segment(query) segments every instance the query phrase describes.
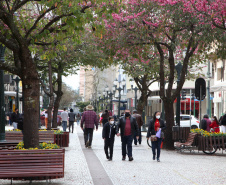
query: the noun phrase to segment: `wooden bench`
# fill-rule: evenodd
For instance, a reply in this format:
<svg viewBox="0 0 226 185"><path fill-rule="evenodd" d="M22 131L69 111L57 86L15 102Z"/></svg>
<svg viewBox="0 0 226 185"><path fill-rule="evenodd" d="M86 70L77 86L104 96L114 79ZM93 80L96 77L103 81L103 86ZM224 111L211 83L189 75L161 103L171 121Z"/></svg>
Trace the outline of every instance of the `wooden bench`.
<svg viewBox="0 0 226 185"><path fill-rule="evenodd" d="M6 131L5 133L5 137L6 141L16 141L14 142L18 141L18 143L21 141L23 141L23 136L22 132L18 131ZM39 131L39 142L49 142L54 143L54 131Z"/></svg>
<svg viewBox="0 0 226 185"><path fill-rule="evenodd" d="M49 179L64 178L64 167L65 149L53 149L47 150L0 150L0 179L11 179L11 185L13 180L30 180L30 184L34 180L44 180L48 181Z"/></svg>
<svg viewBox="0 0 226 185"><path fill-rule="evenodd" d="M194 147L193 143L195 142L195 138L197 135L197 133L191 133L193 132L189 133L188 137L185 143L180 142L176 142L175 141L174 146L177 150L181 151L185 149L190 150L191 152L192 147Z"/></svg>

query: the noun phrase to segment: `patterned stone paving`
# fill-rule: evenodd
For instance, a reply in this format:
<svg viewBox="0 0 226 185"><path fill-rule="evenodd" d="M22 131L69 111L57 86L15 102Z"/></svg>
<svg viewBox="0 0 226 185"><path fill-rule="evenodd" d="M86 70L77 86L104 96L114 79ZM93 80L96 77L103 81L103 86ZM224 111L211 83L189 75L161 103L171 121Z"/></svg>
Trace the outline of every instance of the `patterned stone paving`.
<svg viewBox="0 0 226 185"><path fill-rule="evenodd" d="M124 161L121 160L121 144L120 137L116 137L114 150L113 161L108 161L106 160L103 147L104 143L101 137L102 128L99 128L99 130L94 132L94 137L92 149L107 173L113 184L118 185L160 185L175 185L179 184L188 185L196 184L203 185L226 185L226 154L222 155L219 153L216 155L208 155L201 153L178 153L175 151L170 151L162 150L161 152L160 163L152 160L151 150L147 145L145 139L145 133L143 133L143 140L142 145L133 146L133 153L134 161L130 162L128 160ZM55 185L73 185L82 184L86 185L90 184L94 184L83 152L79 141L77 133L81 134L82 132L78 127L73 134L70 134L70 147L66 148L65 169L65 177L61 179L52 180L50 184ZM30 184L27 182L17 181L13 181L13 184L21 185ZM0 185L6 185L10 184L10 180L0 180ZM46 184L45 180L41 182L35 181L32 185L42 185Z"/></svg>

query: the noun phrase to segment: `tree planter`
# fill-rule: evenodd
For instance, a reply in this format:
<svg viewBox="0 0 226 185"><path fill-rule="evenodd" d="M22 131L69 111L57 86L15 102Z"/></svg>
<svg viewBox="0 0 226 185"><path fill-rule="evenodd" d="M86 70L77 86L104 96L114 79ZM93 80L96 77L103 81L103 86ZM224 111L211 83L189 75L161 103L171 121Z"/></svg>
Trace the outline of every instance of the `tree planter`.
<svg viewBox="0 0 226 185"><path fill-rule="evenodd" d="M63 132L63 134L54 134L54 143L55 143L61 147L68 147L69 145L69 132Z"/></svg>
<svg viewBox="0 0 226 185"><path fill-rule="evenodd" d="M43 180L60 178L64 178L64 167L65 149L47 149L43 150L0 150L0 179L27 180Z"/></svg>

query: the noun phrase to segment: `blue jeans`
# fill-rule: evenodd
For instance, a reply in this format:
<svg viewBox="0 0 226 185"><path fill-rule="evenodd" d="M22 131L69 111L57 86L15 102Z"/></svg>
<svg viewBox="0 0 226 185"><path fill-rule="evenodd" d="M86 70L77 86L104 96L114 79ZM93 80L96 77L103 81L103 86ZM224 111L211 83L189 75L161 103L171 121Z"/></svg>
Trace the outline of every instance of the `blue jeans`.
<svg viewBox="0 0 226 185"><path fill-rule="evenodd" d="M137 135L135 133L134 138L134 144L137 145L137 141L138 141L140 145L142 140L141 132L141 128L139 128L138 133L139 139L136 138Z"/></svg>
<svg viewBox="0 0 226 185"><path fill-rule="evenodd" d="M121 138L122 146L122 156L126 156L127 153L128 155L128 157L132 157L132 149L133 135L128 135L130 136L124 136Z"/></svg>
<svg viewBox="0 0 226 185"><path fill-rule="evenodd" d="M159 159L160 155L160 148L162 140L162 138L157 138L157 141L150 142L152 143L152 150L154 157L156 154L156 148L157 150L157 159Z"/></svg>
<svg viewBox="0 0 226 185"><path fill-rule="evenodd" d="M66 132L67 125L67 121L62 121L62 123L63 131Z"/></svg>

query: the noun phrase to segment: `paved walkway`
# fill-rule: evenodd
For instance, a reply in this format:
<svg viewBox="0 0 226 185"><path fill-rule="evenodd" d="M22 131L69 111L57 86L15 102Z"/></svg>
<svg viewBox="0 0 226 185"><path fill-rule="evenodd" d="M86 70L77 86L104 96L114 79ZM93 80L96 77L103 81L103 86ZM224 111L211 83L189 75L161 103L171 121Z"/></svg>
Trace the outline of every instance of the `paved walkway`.
<svg viewBox="0 0 226 185"><path fill-rule="evenodd" d="M121 160L121 147L120 138L116 136L114 150L113 161L107 161L103 147L103 141L101 137L102 127L98 131L94 131L94 137L92 149L88 149L84 147L83 134L81 129L75 126L75 132L70 134L70 142L69 147L66 148L65 165L65 177L61 179L52 180L50 184L55 185L72 185L82 184L87 185L91 184L98 185L104 184L106 185L110 184L119 185L145 185L143 184L152 185L174 185L178 184L189 185L197 184L204 185L219 185L226 184L226 155L206 155L201 152L192 154L188 153L184 154L177 153L176 151L170 151L162 150L161 152L160 163L152 160L151 149L147 146L146 141L142 141L142 145L133 146L133 153L134 161L130 162L128 160L124 161ZM0 185L10 185L10 180L0 180ZM28 184L28 182L18 181L13 181L13 184L21 185ZM42 185L46 184L45 181L37 182L39 181L34 181L33 185Z"/></svg>

